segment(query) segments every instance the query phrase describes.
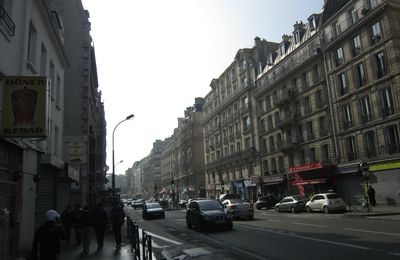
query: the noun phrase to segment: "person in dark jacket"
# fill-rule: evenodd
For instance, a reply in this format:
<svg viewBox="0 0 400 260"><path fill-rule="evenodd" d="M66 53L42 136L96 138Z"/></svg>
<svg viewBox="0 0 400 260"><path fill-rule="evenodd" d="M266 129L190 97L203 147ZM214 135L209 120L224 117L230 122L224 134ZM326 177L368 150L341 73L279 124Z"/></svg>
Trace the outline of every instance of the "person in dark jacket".
<svg viewBox="0 0 400 260"><path fill-rule="evenodd" d="M82 236L82 243L83 249L82 253L86 254L89 252L91 239L92 225L93 216L89 209L89 206L85 205L83 210L80 221L81 232Z"/></svg>
<svg viewBox="0 0 400 260"><path fill-rule="evenodd" d="M39 227L35 232L32 247L32 260L54 260L58 259L60 252L60 240L66 240L67 236L60 219L60 215L54 210L50 210L46 212L46 222Z"/></svg>
<svg viewBox="0 0 400 260"><path fill-rule="evenodd" d="M103 203L98 203L97 207L94 211L93 218L93 226L95 231L97 243L98 247L97 250L101 250L103 248L104 236L105 231L107 224L107 214L103 207Z"/></svg>
<svg viewBox="0 0 400 260"><path fill-rule="evenodd" d="M72 212L72 226L73 226L75 231L76 245L81 245L81 222L81 218L82 210L79 204L76 204L73 211Z"/></svg>
<svg viewBox="0 0 400 260"><path fill-rule="evenodd" d="M116 247L118 250L121 246L122 239L121 234L121 228L124 222L125 216L124 210L122 208L120 204L121 203L114 203L111 213L111 216L112 226L115 238L116 246Z"/></svg>
<svg viewBox="0 0 400 260"><path fill-rule="evenodd" d="M67 237L66 242L67 240L67 244L69 244L71 231L73 222L73 218L72 209L71 205L67 205L64 211L62 212L61 217L62 223L64 228L66 232Z"/></svg>
<svg viewBox="0 0 400 260"><path fill-rule="evenodd" d="M374 208L376 205L375 192L374 188L370 185L369 184L367 191L367 192L369 199L370 203Z"/></svg>

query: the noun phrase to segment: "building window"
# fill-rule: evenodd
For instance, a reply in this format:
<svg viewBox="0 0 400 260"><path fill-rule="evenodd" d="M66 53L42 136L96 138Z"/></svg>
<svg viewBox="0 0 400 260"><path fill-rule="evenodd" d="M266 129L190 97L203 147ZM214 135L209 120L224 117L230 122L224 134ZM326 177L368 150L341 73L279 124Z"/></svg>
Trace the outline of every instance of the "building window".
<svg viewBox="0 0 400 260"><path fill-rule="evenodd" d="M297 130L297 143L300 143L304 142L303 132L303 128L302 125L298 125Z"/></svg>
<svg viewBox="0 0 400 260"><path fill-rule="evenodd" d="M361 40L361 39L360 35L357 35L353 37L352 42L353 47L352 51L353 57L354 57L360 54L362 49Z"/></svg>
<svg viewBox="0 0 400 260"><path fill-rule="evenodd" d="M375 66L376 78L378 79L387 75L388 74L386 56L385 58L385 53L382 51L374 55L375 59Z"/></svg>
<svg viewBox="0 0 400 260"><path fill-rule="evenodd" d="M312 111L310 101L310 97L308 96L304 98L303 101L304 115L307 115L311 113Z"/></svg>
<svg viewBox="0 0 400 260"><path fill-rule="evenodd" d="M252 148L250 137L248 137L244 139L245 148L244 146L245 150L249 150L250 148L251 146Z"/></svg>
<svg viewBox="0 0 400 260"><path fill-rule="evenodd" d="M305 163L305 152L304 151L300 151L299 154L299 161L300 165L304 165Z"/></svg>
<svg viewBox="0 0 400 260"><path fill-rule="evenodd" d="M294 165L294 157L292 153L291 152L288 156L288 161L289 167L293 167Z"/></svg>
<svg viewBox="0 0 400 260"><path fill-rule="evenodd" d="M272 106L271 101L271 96L267 96L266 99L266 108L267 110L271 109Z"/></svg>
<svg viewBox="0 0 400 260"><path fill-rule="evenodd" d="M36 62L36 51L38 39L37 31L36 30L32 23L31 23L29 27L28 46L28 64L32 66L35 66ZM30 68L33 69L35 68Z"/></svg>
<svg viewBox="0 0 400 260"><path fill-rule="evenodd" d="M274 115L275 125L279 125L277 124L281 121L279 112L275 112Z"/></svg>
<svg viewBox="0 0 400 260"><path fill-rule="evenodd" d="M391 89L392 88L388 87L387 88L380 90L380 94L381 104L382 114L383 118L393 115L395 111L394 110L393 98Z"/></svg>
<svg viewBox="0 0 400 260"><path fill-rule="evenodd" d="M268 126L268 130L271 131L273 128L273 123L272 116L268 116L267 122Z"/></svg>
<svg viewBox="0 0 400 260"><path fill-rule="evenodd" d="M313 82L314 84L320 81L320 70L318 65L314 65L313 68Z"/></svg>
<svg viewBox="0 0 400 260"><path fill-rule="evenodd" d="M273 158L271 160L271 172L272 174L276 174L277 173L277 169L276 160L277 159Z"/></svg>
<svg viewBox="0 0 400 260"><path fill-rule="evenodd" d="M400 145L398 132L397 127L396 125L392 125L385 128L385 137L387 148L387 152L390 154L399 153L400 151Z"/></svg>
<svg viewBox="0 0 400 260"><path fill-rule="evenodd" d="M269 169L268 160L263 160L263 169L264 175L269 175Z"/></svg>
<svg viewBox="0 0 400 260"><path fill-rule="evenodd" d="M321 89L318 89L315 94L316 104L317 108L320 109L325 106L325 103L323 93Z"/></svg>
<svg viewBox="0 0 400 260"><path fill-rule="evenodd" d="M364 134L364 139L366 150L366 157L369 158L376 157L377 154L376 149L375 135L374 131L369 131Z"/></svg>
<svg viewBox="0 0 400 260"><path fill-rule="evenodd" d="M354 137L355 136L351 136L346 138L346 139L347 157L349 161L352 161L357 159L356 146L356 141Z"/></svg>
<svg viewBox="0 0 400 260"><path fill-rule="evenodd" d="M269 139L269 144L270 152L274 152L276 148L275 149L275 144L273 136L270 136Z"/></svg>
<svg viewBox="0 0 400 260"><path fill-rule="evenodd" d="M344 72L338 75L338 83L339 91L339 95L342 96L348 93L349 90L348 89L346 77L345 73Z"/></svg>
<svg viewBox="0 0 400 260"><path fill-rule="evenodd" d="M356 81L357 87L361 87L365 85L366 85L366 75L364 65L363 63L360 63L356 65L355 66Z"/></svg>
<svg viewBox="0 0 400 260"><path fill-rule="evenodd" d="M346 130L352 127L353 127L352 116L350 104L346 104L342 106L343 120L343 126L344 130Z"/></svg>
<svg viewBox="0 0 400 260"><path fill-rule="evenodd" d="M286 53L285 42L282 42L280 45L279 49L280 51L280 55L282 56Z"/></svg>
<svg viewBox="0 0 400 260"><path fill-rule="evenodd" d="M339 22L337 21L336 20L333 24L334 35L337 36L341 34L341 26Z"/></svg>
<svg viewBox="0 0 400 260"><path fill-rule="evenodd" d="M309 141L314 139L314 136L313 125L312 121L310 121L306 123L307 139Z"/></svg>
<svg viewBox="0 0 400 260"><path fill-rule="evenodd" d="M371 27L371 40L372 44L373 44L381 40L382 36L382 32L380 22L375 22Z"/></svg>
<svg viewBox="0 0 400 260"><path fill-rule="evenodd" d="M295 93L297 89L297 80L295 77L294 79L292 79L291 84L291 88Z"/></svg>
<svg viewBox="0 0 400 260"><path fill-rule="evenodd" d="M363 97L360 100L361 115L362 123L364 124L372 121L373 117L372 112L370 100L369 96L368 95Z"/></svg>
<svg viewBox="0 0 400 260"><path fill-rule="evenodd" d="M281 155L278 159L279 167L279 173L284 173L285 171L284 163L284 159Z"/></svg>
<svg viewBox="0 0 400 260"><path fill-rule="evenodd" d="M349 12L350 17L352 25L353 24L357 22L359 18L357 9L353 7Z"/></svg>
<svg viewBox="0 0 400 260"><path fill-rule="evenodd" d="M308 88L308 84L307 73L305 72L303 73L302 74L302 89L305 90Z"/></svg>
<svg viewBox="0 0 400 260"><path fill-rule="evenodd" d="M318 121L319 121L319 136L322 137L326 136L328 133L327 124L326 120L327 121L325 116L321 116L323 117L320 117Z"/></svg>
<svg viewBox="0 0 400 260"><path fill-rule="evenodd" d="M40 67L40 74L41 76L45 76L46 75L47 67L47 51L44 45L41 46L41 50Z"/></svg>
<svg viewBox="0 0 400 260"><path fill-rule="evenodd" d="M310 163L313 163L317 161L316 159L316 155L315 148L310 148L309 151L309 157Z"/></svg>
<svg viewBox="0 0 400 260"><path fill-rule="evenodd" d="M344 61L344 54L343 49L342 47L338 47L340 48L336 49L336 64L337 66L341 65Z"/></svg>
<svg viewBox="0 0 400 260"><path fill-rule="evenodd" d="M329 160L329 148L328 144L326 144L321 147L322 157L322 161L325 162L329 162L330 158Z"/></svg>

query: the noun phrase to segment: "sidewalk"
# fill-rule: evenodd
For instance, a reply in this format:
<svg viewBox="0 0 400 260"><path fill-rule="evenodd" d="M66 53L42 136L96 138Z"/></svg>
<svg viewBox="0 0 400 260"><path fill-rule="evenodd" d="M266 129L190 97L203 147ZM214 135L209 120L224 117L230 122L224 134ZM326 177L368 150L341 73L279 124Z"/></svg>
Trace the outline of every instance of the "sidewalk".
<svg viewBox="0 0 400 260"><path fill-rule="evenodd" d="M400 215L400 206L398 205L383 205L379 204L375 207L372 207L372 212L368 212L367 209L366 209L362 211L356 211L348 212L343 215L346 217L361 217L380 216Z"/></svg>
<svg viewBox="0 0 400 260"><path fill-rule="evenodd" d="M117 250L115 248L114 236L112 230L108 229L106 231L103 248L101 251L97 251L97 244L95 234L93 230L91 237L90 250L88 254L82 254L82 247L75 245L75 233L73 229L71 232L71 240L69 245L66 245L64 241L62 244L61 251L60 260L88 259L105 260L113 259L118 260L123 260L134 259L134 252L131 251L131 246L128 242L126 235L126 223L122 229L122 234L123 242L121 248Z"/></svg>

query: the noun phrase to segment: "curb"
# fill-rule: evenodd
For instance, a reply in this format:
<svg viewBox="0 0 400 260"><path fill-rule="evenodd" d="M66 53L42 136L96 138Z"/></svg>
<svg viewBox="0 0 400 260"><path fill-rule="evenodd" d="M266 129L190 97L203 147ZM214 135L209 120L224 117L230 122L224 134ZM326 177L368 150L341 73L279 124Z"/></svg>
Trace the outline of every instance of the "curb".
<svg viewBox="0 0 400 260"><path fill-rule="evenodd" d="M372 217L373 216L387 216L396 215L400 215L400 212L395 212L379 213L375 213L371 212L373 213L347 213L343 214L343 217L354 218Z"/></svg>

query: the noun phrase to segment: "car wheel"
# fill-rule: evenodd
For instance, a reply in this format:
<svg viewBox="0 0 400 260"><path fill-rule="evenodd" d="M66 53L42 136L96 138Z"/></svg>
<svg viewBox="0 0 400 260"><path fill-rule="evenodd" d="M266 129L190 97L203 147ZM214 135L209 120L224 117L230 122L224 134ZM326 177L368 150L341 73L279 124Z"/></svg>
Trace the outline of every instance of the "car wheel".
<svg viewBox="0 0 400 260"><path fill-rule="evenodd" d="M330 212L329 208L326 206L325 205L323 209L325 214L329 214Z"/></svg>
<svg viewBox="0 0 400 260"><path fill-rule="evenodd" d="M257 209L260 210L261 210L261 207L260 206L256 206Z"/></svg>
<svg viewBox="0 0 400 260"><path fill-rule="evenodd" d="M279 207L277 207L275 208L276 212L280 213L281 212Z"/></svg>
<svg viewBox="0 0 400 260"><path fill-rule="evenodd" d="M308 205L306 208L307 213L311 213L312 211L310 207Z"/></svg>
<svg viewBox="0 0 400 260"><path fill-rule="evenodd" d="M197 230L201 232L205 230L205 227L202 221L199 221L197 228Z"/></svg>
<svg viewBox="0 0 400 260"><path fill-rule="evenodd" d="M290 209L291 213L296 213L296 211L294 207L291 207Z"/></svg>
<svg viewBox="0 0 400 260"><path fill-rule="evenodd" d="M187 219L186 222L187 228L192 229L192 227L189 221Z"/></svg>

